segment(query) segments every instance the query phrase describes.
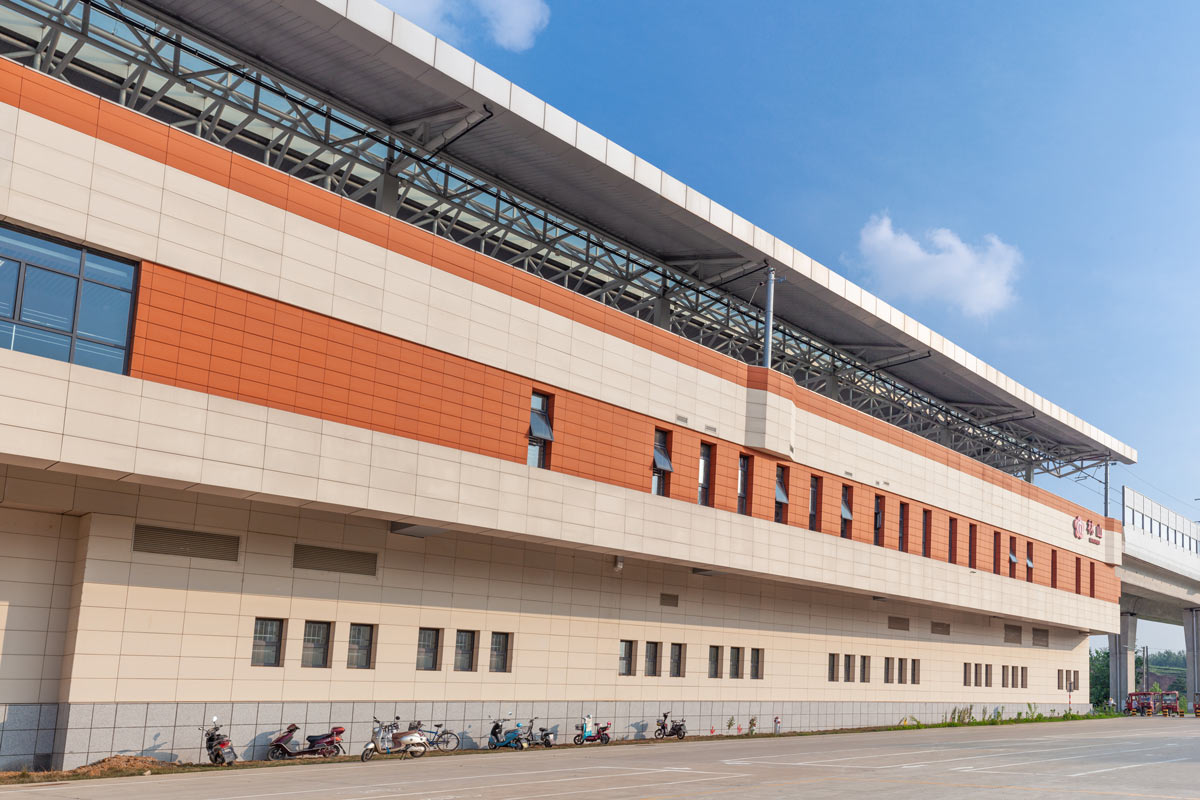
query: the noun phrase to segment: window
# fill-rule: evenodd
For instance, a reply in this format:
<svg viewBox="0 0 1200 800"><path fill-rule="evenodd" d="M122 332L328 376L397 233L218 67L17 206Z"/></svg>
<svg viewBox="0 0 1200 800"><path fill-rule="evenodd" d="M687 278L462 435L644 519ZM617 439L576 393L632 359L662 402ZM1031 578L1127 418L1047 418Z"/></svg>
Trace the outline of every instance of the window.
<svg viewBox="0 0 1200 800"><path fill-rule="evenodd" d="M851 683L855 681L855 656L850 654L845 654L843 657L843 678L844 682Z"/></svg>
<svg viewBox="0 0 1200 800"><path fill-rule="evenodd" d="M899 505L898 528L898 549L902 552L907 552L908 542L907 532L908 520L908 504L901 502Z"/></svg>
<svg viewBox="0 0 1200 800"><path fill-rule="evenodd" d="M932 551L932 511L925 509L922 514L922 555L925 557L931 557Z"/></svg>
<svg viewBox="0 0 1200 800"><path fill-rule="evenodd" d="M1009 567L1009 578L1016 578L1017 557L1016 554L1016 541L1015 537L1009 536L1009 551L1008 555Z"/></svg>
<svg viewBox="0 0 1200 800"><path fill-rule="evenodd" d="M0 347L78 364L121 374L125 373L132 316L131 312L136 270L134 266L100 254L10 228L0 227Z"/></svg>
<svg viewBox="0 0 1200 800"><path fill-rule="evenodd" d="M489 668L490 672L511 672L511 650L512 634L507 632L492 632Z"/></svg>
<svg viewBox="0 0 1200 800"><path fill-rule="evenodd" d="M752 475L751 474L751 457L741 453L738 458L737 497L737 514L750 515L750 504Z"/></svg>
<svg viewBox="0 0 1200 800"><path fill-rule="evenodd" d="M373 656L374 626L367 624L351 624L349 631L349 642L347 662L347 668L356 669L373 669Z"/></svg>
<svg viewBox="0 0 1200 800"><path fill-rule="evenodd" d="M1010 625L1006 624L1004 627L1004 643L1022 645L1022 627L1019 625Z"/></svg>
<svg viewBox="0 0 1200 800"><path fill-rule="evenodd" d="M1064 689L1064 669L1058 669L1057 674L1057 687L1060 691Z"/></svg>
<svg viewBox="0 0 1200 800"><path fill-rule="evenodd" d="M253 666L277 667L281 665L281 659L283 624L283 620L258 618L255 622L251 662Z"/></svg>
<svg viewBox="0 0 1200 800"><path fill-rule="evenodd" d="M952 564L957 564L957 519L953 517L949 517L949 524L948 562Z"/></svg>
<svg viewBox="0 0 1200 800"><path fill-rule="evenodd" d="M1009 684L1009 669L1008 665L1002 665L1001 676L1002 674L1002 688L1007 688Z"/></svg>
<svg viewBox="0 0 1200 800"><path fill-rule="evenodd" d="M454 666L454 671L476 671L476 645L478 632L471 630L460 630L456 632Z"/></svg>
<svg viewBox="0 0 1200 800"><path fill-rule="evenodd" d="M931 621L930 626L931 634L949 636L951 631L950 623Z"/></svg>
<svg viewBox="0 0 1200 800"><path fill-rule="evenodd" d="M876 546L883 546L884 542L884 536L883 532L884 520L885 498L881 495L875 495L874 502L873 529L874 537L873 541Z"/></svg>
<svg viewBox="0 0 1200 800"><path fill-rule="evenodd" d="M974 685L978 687L982 686L982 664L976 663L974 666Z"/></svg>
<svg viewBox="0 0 1200 800"><path fill-rule="evenodd" d="M670 653L670 677L680 678L685 676L686 650L686 645L682 643L672 643Z"/></svg>
<svg viewBox="0 0 1200 800"><path fill-rule="evenodd" d="M903 658L897 658L897 682L900 684L907 684L907 659Z"/></svg>
<svg viewBox="0 0 1200 800"><path fill-rule="evenodd" d="M636 656L636 643L631 640L621 640L619 644L619 650L618 673L621 676L634 676L634 663Z"/></svg>
<svg viewBox="0 0 1200 800"><path fill-rule="evenodd" d="M787 491L789 474L789 469L777 464L776 474L774 520L777 523L786 524L788 520L788 513L789 500Z"/></svg>
<svg viewBox="0 0 1200 800"><path fill-rule="evenodd" d="M808 526L811 531L820 532L820 502L822 487L822 478L813 475L810 479L809 510L809 519Z"/></svg>
<svg viewBox="0 0 1200 800"><path fill-rule="evenodd" d="M1028 667L1021 667L1021 688L1023 689L1028 688Z"/></svg>
<svg viewBox="0 0 1200 800"><path fill-rule="evenodd" d="M739 679L743 677L742 668L743 670L743 647L730 647L730 660L729 677L735 679Z"/></svg>
<svg viewBox="0 0 1200 800"><path fill-rule="evenodd" d="M1026 551L1026 582L1033 582L1034 568L1033 554L1034 550L1032 542L1027 542Z"/></svg>
<svg viewBox="0 0 1200 800"><path fill-rule="evenodd" d="M440 655L441 629L425 628L419 628L418 639L416 669L423 671L435 671L440 669Z"/></svg>
<svg viewBox="0 0 1200 800"><path fill-rule="evenodd" d="M843 485L841 497L841 525L840 534L842 538L851 538L852 534L852 520L853 488L847 485Z"/></svg>
<svg viewBox="0 0 1200 800"><path fill-rule="evenodd" d="M1032 628L1032 645L1036 647L1049 647L1049 629Z"/></svg>
<svg viewBox="0 0 1200 800"><path fill-rule="evenodd" d="M752 648L751 653L750 678L760 680L763 678L764 660L764 650L761 648Z"/></svg>
<svg viewBox="0 0 1200 800"><path fill-rule="evenodd" d="M1051 572L1050 576L1051 588L1057 589L1058 585L1058 560L1057 549L1052 549L1051 554Z"/></svg>
<svg viewBox="0 0 1200 800"><path fill-rule="evenodd" d="M828 669L827 678L829 682L837 682L839 679L839 654L835 653L829 653L828 658Z"/></svg>
<svg viewBox="0 0 1200 800"><path fill-rule="evenodd" d="M1082 594L1082 562L1080 557L1076 557L1075 562L1075 594Z"/></svg>
<svg viewBox="0 0 1200 800"><path fill-rule="evenodd" d="M1077 669L1072 672L1072 686L1074 690L1078 690L1080 685L1079 682L1079 673Z"/></svg>
<svg viewBox="0 0 1200 800"><path fill-rule="evenodd" d="M896 616L888 616L888 629L906 631L910 630L910 619Z"/></svg>
<svg viewBox="0 0 1200 800"><path fill-rule="evenodd" d="M860 657L859 672L859 681L866 683L870 682L870 656L864 655Z"/></svg>
<svg viewBox="0 0 1200 800"><path fill-rule="evenodd" d="M911 683L915 685L920 683L920 659L911 659Z"/></svg>
<svg viewBox="0 0 1200 800"><path fill-rule="evenodd" d="M709 652L708 675L709 679L721 677L722 651L722 646L709 646Z"/></svg>
<svg viewBox="0 0 1200 800"><path fill-rule="evenodd" d="M1089 597L1095 598L1096 583L1095 568L1095 562L1089 562Z"/></svg>
<svg viewBox="0 0 1200 800"><path fill-rule="evenodd" d="M674 593L660 593L660 607L678 607L679 603L679 595Z"/></svg>
<svg viewBox="0 0 1200 800"><path fill-rule="evenodd" d="M645 663L644 676L649 677L656 677L660 675L661 642L648 642L647 641L645 650Z"/></svg>
<svg viewBox="0 0 1200 800"><path fill-rule="evenodd" d="M654 433L654 444L652 458L652 472L651 493L660 496L668 496L669 477L673 470L669 449L669 433L664 430L656 429Z"/></svg>
<svg viewBox="0 0 1200 800"><path fill-rule="evenodd" d="M1001 535L999 531L994 531L993 552L993 573L998 575L1001 574Z"/></svg>
<svg viewBox="0 0 1200 800"><path fill-rule="evenodd" d="M985 687L990 688L992 687L993 665L988 663L985 667Z"/></svg>
<svg viewBox="0 0 1200 800"><path fill-rule="evenodd" d="M972 664L968 662L964 662L964 674L963 672L964 686L968 687L972 685L971 678L972 671L971 668Z"/></svg>
<svg viewBox="0 0 1200 800"><path fill-rule="evenodd" d="M331 623L306 621L304 630L301 666L309 668L329 668L329 647Z"/></svg>
<svg viewBox="0 0 1200 800"><path fill-rule="evenodd" d="M533 392L531 396L531 409L527 456L527 466L545 469L549 469L549 455L550 443L554 441L550 416L551 410L551 401L549 396L538 392Z"/></svg>
<svg viewBox="0 0 1200 800"><path fill-rule="evenodd" d="M975 569L977 565L977 526L974 524L969 524L968 539L968 565L970 569Z"/></svg>
<svg viewBox="0 0 1200 800"><path fill-rule="evenodd" d="M890 684L894 682L894 659L891 657L885 657L884 662L884 684Z"/></svg>
<svg viewBox="0 0 1200 800"><path fill-rule="evenodd" d="M707 443L701 443L700 448L698 496L698 504L711 507L712 503L711 488L713 451L714 445Z"/></svg>

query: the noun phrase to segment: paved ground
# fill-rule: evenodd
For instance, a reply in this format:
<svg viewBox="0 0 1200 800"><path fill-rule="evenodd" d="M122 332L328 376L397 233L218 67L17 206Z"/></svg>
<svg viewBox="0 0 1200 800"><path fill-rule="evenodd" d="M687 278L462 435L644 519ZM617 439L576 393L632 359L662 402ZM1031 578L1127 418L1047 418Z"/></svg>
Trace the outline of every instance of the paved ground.
<svg viewBox="0 0 1200 800"><path fill-rule="evenodd" d="M1082 722L711 742L701 739L627 746L572 748L522 753L508 751L477 755L291 767L197 775L157 776L0 788L0 800L140 800L159 797L174 800L400 800L528 800L582 796L655 800L716 797L777 798L915 798L931 800L983 797L1012 798L1200 798L1200 719L1133 718Z"/></svg>

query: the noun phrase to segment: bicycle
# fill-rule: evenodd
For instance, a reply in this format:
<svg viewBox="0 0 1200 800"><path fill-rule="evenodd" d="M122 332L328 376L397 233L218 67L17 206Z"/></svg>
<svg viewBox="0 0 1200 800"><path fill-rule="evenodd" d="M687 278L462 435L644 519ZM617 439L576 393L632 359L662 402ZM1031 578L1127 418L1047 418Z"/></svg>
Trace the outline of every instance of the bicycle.
<svg viewBox="0 0 1200 800"><path fill-rule="evenodd" d="M422 730L421 732L425 737L431 747L438 750L446 752L450 752L458 749L460 742L458 735L455 733L444 729L444 724L435 724L432 730Z"/></svg>

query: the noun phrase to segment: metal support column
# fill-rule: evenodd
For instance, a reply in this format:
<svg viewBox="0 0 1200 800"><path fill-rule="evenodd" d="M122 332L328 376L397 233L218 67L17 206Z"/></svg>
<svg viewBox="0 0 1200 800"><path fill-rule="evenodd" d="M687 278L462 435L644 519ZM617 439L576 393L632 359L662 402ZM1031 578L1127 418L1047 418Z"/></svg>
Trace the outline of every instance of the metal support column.
<svg viewBox="0 0 1200 800"><path fill-rule="evenodd" d="M1110 463L1106 460L1104 464L1104 471L1103 475L1104 491L1103 512L1106 519L1110 516Z"/></svg>
<svg viewBox="0 0 1200 800"><path fill-rule="evenodd" d="M1126 697L1133 687L1131 682L1134 678L1136 631L1137 618L1135 614L1126 612L1121 614L1120 620L1121 624L1120 634L1109 634L1110 678L1110 696L1119 708L1124 706Z"/></svg>
<svg viewBox="0 0 1200 800"><path fill-rule="evenodd" d="M776 274L774 266L768 265L766 276L766 293L763 356L762 366L770 369L772 365L775 290Z"/></svg>
<svg viewBox="0 0 1200 800"><path fill-rule="evenodd" d="M1190 608L1182 611L1182 621L1185 638L1186 670L1186 698L1190 704L1200 692L1200 675L1198 669L1197 650L1200 643L1200 608Z"/></svg>

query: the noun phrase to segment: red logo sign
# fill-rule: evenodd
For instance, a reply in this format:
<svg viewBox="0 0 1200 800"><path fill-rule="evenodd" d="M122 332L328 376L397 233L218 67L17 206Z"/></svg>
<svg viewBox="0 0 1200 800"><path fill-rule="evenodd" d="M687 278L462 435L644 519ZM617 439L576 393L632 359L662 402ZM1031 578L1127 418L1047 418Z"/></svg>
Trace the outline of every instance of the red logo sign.
<svg viewBox="0 0 1200 800"><path fill-rule="evenodd" d="M1081 517L1076 516L1073 522L1074 536L1078 539L1082 539L1086 537L1090 544L1101 544L1103 535L1103 529L1101 525L1090 520L1085 522Z"/></svg>

